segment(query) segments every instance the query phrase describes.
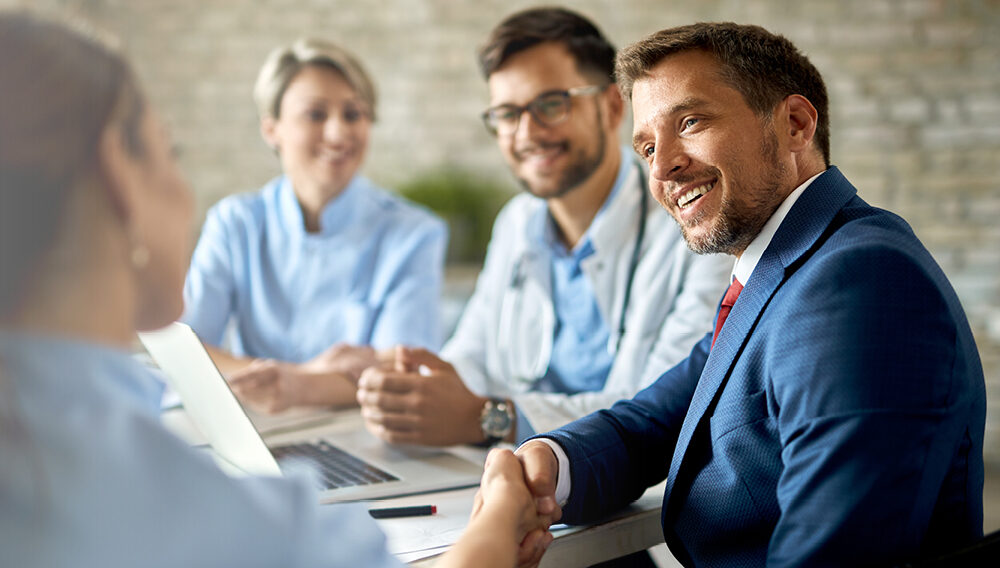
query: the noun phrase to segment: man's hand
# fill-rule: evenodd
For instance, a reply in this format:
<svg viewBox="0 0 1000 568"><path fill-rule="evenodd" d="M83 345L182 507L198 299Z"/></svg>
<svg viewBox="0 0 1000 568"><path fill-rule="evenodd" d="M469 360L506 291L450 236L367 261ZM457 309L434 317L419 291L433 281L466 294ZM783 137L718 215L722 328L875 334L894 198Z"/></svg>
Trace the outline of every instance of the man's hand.
<svg viewBox="0 0 1000 568"><path fill-rule="evenodd" d="M519 544L517 555L517 565L523 567L537 565L553 538L548 529L555 519L551 514L541 514L536 507L536 500L527 486L522 465L510 451L495 449L488 455L480 488L476 495L470 525L478 522L499 524L493 527L494 532L502 531L509 526L513 526L515 539Z"/></svg>
<svg viewBox="0 0 1000 568"><path fill-rule="evenodd" d="M562 511L557 502L555 495L559 471L559 465L556 456L551 447L544 443L536 440L531 440L520 446L515 453L523 468L525 481L534 498L538 514L551 518L553 523L561 518Z"/></svg>
<svg viewBox="0 0 1000 568"><path fill-rule="evenodd" d="M246 367L231 374L228 379L233 390L237 397L259 412L274 414L295 406L317 405L348 406L354 403L355 384L344 375L337 373L327 373L308 370L308 366L263 359L254 361Z"/></svg>
<svg viewBox="0 0 1000 568"><path fill-rule="evenodd" d="M361 406L367 428L375 435L391 443L407 443L440 446L481 442L483 438L479 420L486 399L471 392L451 365L424 349L411 349L401 347L397 350L395 363L370 367L362 374L358 384L357 401Z"/></svg>

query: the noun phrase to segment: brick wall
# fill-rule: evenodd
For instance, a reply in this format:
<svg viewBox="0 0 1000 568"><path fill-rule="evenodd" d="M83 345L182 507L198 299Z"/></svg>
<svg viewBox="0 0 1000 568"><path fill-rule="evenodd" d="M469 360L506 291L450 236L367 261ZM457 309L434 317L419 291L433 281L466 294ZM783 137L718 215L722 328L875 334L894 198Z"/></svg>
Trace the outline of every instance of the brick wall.
<svg viewBox="0 0 1000 568"><path fill-rule="evenodd" d="M831 93L833 158L869 202L894 210L908 220L948 273L968 312L985 366L992 412L988 418L987 454L1000 462L1000 353L1000 3L988 0L801 0L794 2L767 0L677 2L580 0L566 3L597 20L612 40L621 46L660 28L700 20L728 20L759 24L788 36L809 54L825 76ZM494 145L477 120L486 103L486 91L474 64L474 49L499 17L532 3L520 1L396 0L267 0L241 2L221 0L40 0L32 3L80 12L122 37L153 100L172 125L184 168L197 194L200 211L230 192L256 188L278 171L276 160L260 141L250 91L258 66L271 48L305 34L327 37L347 45L365 61L378 83L381 102L365 172L390 188L420 173L443 167L458 167L491 176L514 188Z"/></svg>

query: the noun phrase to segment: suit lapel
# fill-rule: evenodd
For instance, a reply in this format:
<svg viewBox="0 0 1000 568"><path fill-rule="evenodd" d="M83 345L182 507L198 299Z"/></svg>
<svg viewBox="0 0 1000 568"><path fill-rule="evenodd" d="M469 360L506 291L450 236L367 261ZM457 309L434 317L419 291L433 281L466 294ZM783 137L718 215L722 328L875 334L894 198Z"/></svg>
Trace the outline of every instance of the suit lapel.
<svg viewBox="0 0 1000 568"><path fill-rule="evenodd" d="M794 263L816 243L835 215L857 192L835 167L831 168L808 187L786 216L733 307L705 365L680 431L666 481L666 504L673 495L677 477L694 434L719 393L729 379L733 368L753 329L773 296L786 277L786 268Z"/></svg>
<svg viewBox="0 0 1000 568"><path fill-rule="evenodd" d="M720 390L728 379L731 371L754 325L783 279L784 270L773 255L765 266L765 258L761 259L750 283L745 287L733 307L724 325L724 332L720 334L707 360L680 431L668 474L666 488L669 496L694 432Z"/></svg>

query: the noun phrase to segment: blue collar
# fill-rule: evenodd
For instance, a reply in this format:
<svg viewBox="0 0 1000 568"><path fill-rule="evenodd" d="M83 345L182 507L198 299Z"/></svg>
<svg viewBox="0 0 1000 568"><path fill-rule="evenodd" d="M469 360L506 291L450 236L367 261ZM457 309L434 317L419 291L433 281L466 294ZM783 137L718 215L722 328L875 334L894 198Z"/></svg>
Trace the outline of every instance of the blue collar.
<svg viewBox="0 0 1000 568"><path fill-rule="evenodd" d="M357 194L362 192L362 187L368 184L367 179L356 174L344 189L324 206L319 218L320 228L318 233L310 234L306 232L302 210L289 177L284 175L279 178L280 185L278 189L282 220L289 233L303 236L310 238L331 236L339 233L343 227L350 226L355 220Z"/></svg>

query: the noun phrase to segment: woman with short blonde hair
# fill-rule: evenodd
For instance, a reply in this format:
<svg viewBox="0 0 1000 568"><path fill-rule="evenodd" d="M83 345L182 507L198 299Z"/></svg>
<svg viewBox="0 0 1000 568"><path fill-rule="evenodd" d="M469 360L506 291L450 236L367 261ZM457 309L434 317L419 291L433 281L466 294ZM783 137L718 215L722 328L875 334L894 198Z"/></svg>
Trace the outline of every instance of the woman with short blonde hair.
<svg viewBox="0 0 1000 568"><path fill-rule="evenodd" d="M254 88L262 136L278 157L284 173L258 191L227 197L210 210L192 261L185 291L187 306L184 318L209 345L211 354L242 400L259 410L274 412L301 405L354 405L357 379L363 369L377 361L377 349L388 359L396 344L413 344L436 350L439 346L438 312L447 232L443 222L424 209L382 189L358 173L366 153L377 104L374 85L357 58L338 45L317 39L302 39L273 51L263 64Z"/></svg>

